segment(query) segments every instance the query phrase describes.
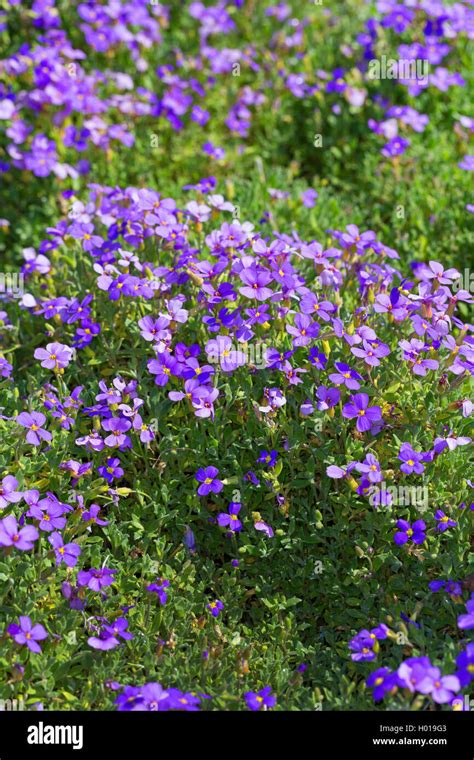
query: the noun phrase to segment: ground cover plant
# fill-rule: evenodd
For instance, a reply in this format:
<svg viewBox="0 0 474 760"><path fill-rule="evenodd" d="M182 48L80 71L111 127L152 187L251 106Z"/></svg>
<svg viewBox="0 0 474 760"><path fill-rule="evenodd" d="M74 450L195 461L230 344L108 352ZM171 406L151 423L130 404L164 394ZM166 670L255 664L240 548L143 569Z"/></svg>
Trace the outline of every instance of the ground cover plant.
<svg viewBox="0 0 474 760"><path fill-rule="evenodd" d="M472 541L472 490L473 252L472 47L474 12L469 2L232 2L10 2L0 2L1 307L0 312L0 700L20 700L28 709L157 710L467 710L474 676Z"/></svg>

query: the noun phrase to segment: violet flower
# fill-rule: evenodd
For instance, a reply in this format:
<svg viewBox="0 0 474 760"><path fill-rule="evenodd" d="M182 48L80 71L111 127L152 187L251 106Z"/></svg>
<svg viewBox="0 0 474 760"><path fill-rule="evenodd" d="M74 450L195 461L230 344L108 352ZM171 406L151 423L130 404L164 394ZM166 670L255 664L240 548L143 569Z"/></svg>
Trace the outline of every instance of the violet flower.
<svg viewBox="0 0 474 760"><path fill-rule="evenodd" d="M32 624L30 617L26 616L19 616L19 625L14 623L10 624L7 628L7 633L11 635L15 642L21 645L26 645L33 653L41 653L41 646L36 642L46 639L48 635L44 627L40 624Z"/></svg>
<svg viewBox="0 0 474 760"><path fill-rule="evenodd" d="M44 414L37 412L28 413L24 412L18 415L14 420L21 426L28 428L28 431L26 435L26 441L35 446L40 446L42 439L48 442L52 440L52 434L43 428L46 418Z"/></svg>
<svg viewBox="0 0 474 760"><path fill-rule="evenodd" d="M217 478L219 471L215 466L208 466L208 467L199 469L195 475L195 479L201 484L198 489L197 493L201 496L205 496L212 492L216 494L220 492L223 488L223 482Z"/></svg>
<svg viewBox="0 0 474 760"><path fill-rule="evenodd" d="M345 404L342 411L343 416L349 419L356 418L357 420L356 427L359 432L369 431L373 424L378 422L383 418L380 406L369 406L369 396L364 393L359 393L351 397L351 403Z"/></svg>
<svg viewBox="0 0 474 760"><path fill-rule="evenodd" d="M33 526L29 525L19 528L17 521L13 515L9 515L0 521L0 546L8 547L13 546L22 551L32 550L34 541L38 539L39 535L37 529Z"/></svg>

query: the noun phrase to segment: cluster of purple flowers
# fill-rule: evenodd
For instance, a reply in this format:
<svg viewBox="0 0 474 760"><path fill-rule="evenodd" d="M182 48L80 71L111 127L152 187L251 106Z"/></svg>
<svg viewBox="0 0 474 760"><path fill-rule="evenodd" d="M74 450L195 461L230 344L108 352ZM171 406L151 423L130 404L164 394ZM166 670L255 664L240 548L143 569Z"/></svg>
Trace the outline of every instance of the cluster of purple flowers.
<svg viewBox="0 0 474 760"><path fill-rule="evenodd" d="M84 556L90 536L117 518L101 519L100 497L117 506L122 496L133 492L134 458L156 446L163 424L151 416L157 398L164 417L188 421L204 432L233 403L242 419L249 415L265 436L250 453L242 483L247 491L219 504L209 522L220 541L218 525L234 547L249 518L245 495L257 493L261 507L278 520L289 515L287 490L279 481L290 444L273 436L278 418L289 420L296 408L302 432L354 439L358 460L336 462L328 447L326 475L378 507L395 507L391 494L380 486L387 477L395 486L433 473L440 457L459 457L472 438L464 433L474 405L459 388L474 371L473 326L465 321L465 306L474 303L470 291L458 287L461 273L436 261L414 262L409 280L396 268L399 255L374 232L354 225L328 230L326 244L270 229L267 216L260 225L240 220L236 205L217 192L214 175L182 188L192 194L185 203L153 188L89 185L89 197L81 200L71 188L61 193L70 213L53 225L38 248L24 248L22 272L27 286L18 305L44 332L31 354L45 381L39 395L43 411L24 398L24 410L2 419L21 450L39 457L69 439L85 456L59 462L58 473L74 489L68 497L26 486L21 467L1 477L0 508L9 511L0 521L0 546L5 554L43 549L53 570L62 575L62 594L75 612L112 599L117 571ZM345 55L348 64L331 71L303 71L301 49L310 18L298 19L285 2L264 9L269 28L276 31L267 48L215 47L214 37L231 35L238 27L229 6L190 2L186 11L199 44L197 54L173 49L169 63L151 72L146 50L163 42L171 10L158 2L79 3L77 13L83 44L73 47L53 0L36 0L24 16L33 27L27 43L0 63L0 118L8 159L0 164L1 173L24 171L59 182L89 174L96 153L132 146L138 120L161 120L178 133L188 121L208 134L211 111L206 100L220 76L227 84L237 65L262 74L256 87L239 87L223 120L230 135L247 140L255 113L273 99L272 67L278 72L279 86L295 100L326 100L337 117L346 103L355 114L369 104L380 115L367 121L370 132L385 141L380 154L395 168L411 144L408 135L425 131L431 118L411 106L388 102L371 89L370 61L387 33L396 41L400 58L419 59L434 67L427 79L395 75L402 92L416 98L429 87L442 91L466 85L460 74L447 68L455 37L472 32L472 13L461 3L450 4L383 1ZM395 671L381 667L366 680L377 702L398 689L429 696L438 704L450 704L474 676L474 645L468 644L457 657L455 675L445 675L425 656L406 659ZM128 313L123 339L130 337L147 351L141 372L114 377L104 372L94 387L74 386L74 371L109 327L100 307L105 302L113 314ZM450 427L437 418L423 435L398 437L397 428L407 429L411 414L383 384L386 368L408 383L425 383L452 397ZM115 701L118 710L198 710L205 697L152 682L124 688ZM89 647L105 652L135 639L125 615L131 607L112 608L105 614L84 615ZM213 504L235 476L199 459L191 464L200 508ZM353 662L375 661L381 642L394 634L384 623L356 634L348 644ZM421 555L429 531L425 520L396 516L395 543ZM71 247L88 261L91 288L72 295L59 263ZM38 654L48 632L25 615L5 629L14 642ZM449 506L434 512L433 542L468 518L467 510L454 520ZM103 71L92 68L90 52L113 61L127 51L135 65L134 78L112 66ZM270 686L243 694L251 711L270 709L277 703ZM251 374L259 383L259 398L233 397L230 386ZM204 617L212 625L227 606L224 591L216 586ZM201 153L219 169L227 155L226 150L203 136ZM162 606L168 603L170 581L159 576L145 588ZM434 580L428 588L460 599L464 590L458 581ZM279 534L259 511L250 514L262 542ZM461 632L474 628L474 596L457 620ZM292 197L290 191L267 187L271 204L285 203ZM15 381L13 365L1 355L0 377L11 384ZM314 207L319 193L311 187L299 195L305 209ZM357 294L357 306L350 313L341 296L349 285ZM192 555L197 554L194 532L187 525L184 544ZM472 119L456 116L457 135L473 128ZM462 171L473 171L474 157L466 153L457 164ZM10 329L8 313L1 311L0 324ZM92 497L79 491L90 480Z"/></svg>
<svg viewBox="0 0 474 760"><path fill-rule="evenodd" d="M216 80L245 67L255 73L268 71L268 61L272 63L287 97L303 99L325 98L332 113L338 116L346 105L365 115L365 106L374 107L381 117L367 119L368 128L386 141L380 152L388 160L397 160L411 145L406 131L423 132L429 123L429 116L405 104L405 90L415 99L429 88L442 92L467 84L459 72L448 68L456 37L470 32L472 21L468 10L461 2L453 6L425 3L409 9L392 0L377 8L376 16L366 22L352 44L343 48L346 65L327 71L319 67L310 78L293 51L303 44L305 30L311 27L311 17L296 18L287 3L279 3L264 10L273 35L265 46L217 46L209 42L209 36L224 38L237 28L224 3L208 6L195 1L188 6L197 52L185 52L171 44L168 62L152 71L146 51L160 44L169 31L170 9L160 2L146 4L131 0L91 8L85 2L77 6L76 24L82 35L81 47L72 44L53 0L47 3L35 2L27 18L37 39L1 62L8 83L0 88L0 119L7 141L7 161L2 162L2 170L28 170L40 179L52 175L59 181L90 173L95 150L107 152L121 145L131 147L134 143L133 121L154 117L167 122L171 131L180 132L187 123L207 131L211 113L207 102ZM235 92L228 111L221 120L231 135L247 140L255 111L265 107L275 86L274 78L263 76L255 87L246 84ZM371 68L380 40L389 33L400 57L393 71L374 73ZM134 76L115 69L94 70L88 60L96 54L119 58L125 48L134 62ZM403 106L381 98L373 80L381 77L397 80L395 92ZM87 242L93 238L93 230L79 229L89 224L86 208L75 210L79 236L86 235ZM216 161L225 157L225 150L206 139L202 142L202 150ZM302 202L311 209L318 195L311 187L302 194ZM80 327L79 343L93 331L93 323ZM459 163L460 169L472 170L472 155L466 155ZM366 232L357 239L358 251L371 240ZM421 71L405 67L403 62L423 64ZM286 197L282 190L270 190L272 198ZM40 116L46 111L50 116L49 130ZM414 42L406 44L406 34L412 34ZM17 2L6 6L13 13ZM69 161L62 159L65 148Z"/></svg>
<svg viewBox="0 0 474 760"><path fill-rule="evenodd" d="M352 652L351 658L355 661L370 661L376 659L378 648L378 641L386 639L390 630L385 624L381 624L371 630L364 629L357 634L349 643L349 647Z"/></svg>
<svg viewBox="0 0 474 760"><path fill-rule="evenodd" d="M387 693L392 694L399 689L406 689L410 692L430 696L436 704L451 704L462 686L457 675L442 675L440 669L432 664L427 656L409 658L402 663L394 673L385 667L377 669L368 678L366 682L367 686L373 689L373 695L375 702L383 699Z"/></svg>
<svg viewBox="0 0 474 760"><path fill-rule="evenodd" d="M140 687L132 686L125 686L115 701L118 711L180 711L193 712L199 710L201 701L207 695L195 695L189 692L184 692L176 688L169 688L165 690L162 685L156 682L150 682Z"/></svg>

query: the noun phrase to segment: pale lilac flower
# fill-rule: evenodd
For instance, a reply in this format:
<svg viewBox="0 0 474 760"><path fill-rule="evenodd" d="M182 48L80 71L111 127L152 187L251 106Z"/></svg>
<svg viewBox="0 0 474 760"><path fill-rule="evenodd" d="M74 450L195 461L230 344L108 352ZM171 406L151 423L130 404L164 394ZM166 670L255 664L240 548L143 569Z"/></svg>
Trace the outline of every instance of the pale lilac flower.
<svg viewBox="0 0 474 760"><path fill-rule="evenodd" d="M128 447L130 444L130 437L124 434L131 428L131 423L128 419L122 418L110 418L102 421L102 428L111 434L105 439L105 445L109 447Z"/></svg>
<svg viewBox="0 0 474 760"><path fill-rule="evenodd" d="M29 525L19 528L17 521L13 515L9 515L0 521L0 546L8 547L13 546L18 549L24 551L32 550L34 541L38 539L39 535L37 529L33 526Z"/></svg>
<svg viewBox="0 0 474 760"><path fill-rule="evenodd" d="M263 301L269 298L274 292L270 288L266 287L271 281L272 278L270 273L266 270L260 269L253 267L243 268L240 274L240 278L245 285L239 288L241 294L252 299L254 298L260 301Z"/></svg>
<svg viewBox="0 0 474 760"><path fill-rule="evenodd" d="M14 419L18 424L29 429L28 430L26 437L27 442L35 446L40 446L42 439L48 442L52 440L52 434L43 428L43 426L46 421L45 415L39 412L22 412Z"/></svg>
<svg viewBox="0 0 474 760"><path fill-rule="evenodd" d="M72 349L65 345L56 342L47 344L46 349L42 348L37 348L34 353L34 357L41 360L41 366L48 369L58 370L67 367L72 358L73 354Z"/></svg>
<svg viewBox="0 0 474 760"><path fill-rule="evenodd" d="M467 613L459 616L457 623L458 627L464 630L469 630L474 628L474 593L466 604Z"/></svg>
<svg viewBox="0 0 474 760"><path fill-rule="evenodd" d="M450 285L461 276L460 274L456 269L452 268L445 270L443 266L438 262L434 261L430 261L428 266L423 269L423 277L426 279L432 279L437 281L443 285Z"/></svg>
<svg viewBox="0 0 474 760"><path fill-rule="evenodd" d="M246 355L237 349L233 348L232 339L228 336L219 335L216 339L212 339L207 342L205 349L208 356L208 360L212 362L219 360L221 368L225 372L233 372L237 367L242 366L246 363L247 359Z"/></svg>
<svg viewBox="0 0 474 760"><path fill-rule="evenodd" d="M294 326L286 324L286 331L293 336L293 345L297 347L301 346L305 346L318 335L320 328L318 323L311 320L308 315L296 313L294 321Z"/></svg>
<svg viewBox="0 0 474 760"><path fill-rule="evenodd" d="M26 645L33 653L39 653L42 651L40 645L36 642L46 639L48 635L44 627L40 624L33 625L30 618L27 616L19 616L19 625L12 623L7 628L7 633L12 636L15 642L21 645Z"/></svg>
<svg viewBox="0 0 474 760"><path fill-rule="evenodd" d="M418 680L416 686L417 691L423 694L430 694L434 701L439 704L450 702L453 697L460 689L459 679L455 675L442 676L439 668L431 666L427 669L423 677Z"/></svg>
<svg viewBox="0 0 474 760"><path fill-rule="evenodd" d="M10 503L17 503L23 498L23 494L17 491L18 485L18 481L12 476L8 475L3 478L0 484L0 509L5 508Z"/></svg>

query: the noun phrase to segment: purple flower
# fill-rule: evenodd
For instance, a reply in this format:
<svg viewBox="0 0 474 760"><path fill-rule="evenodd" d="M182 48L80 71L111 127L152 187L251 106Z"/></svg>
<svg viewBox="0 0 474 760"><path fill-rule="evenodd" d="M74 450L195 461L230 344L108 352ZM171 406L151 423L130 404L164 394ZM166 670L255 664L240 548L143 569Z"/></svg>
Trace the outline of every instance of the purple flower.
<svg viewBox="0 0 474 760"><path fill-rule="evenodd" d="M459 446L467 445L471 442L471 438L466 436L467 437L458 436L451 432L448 436L443 438L439 437L436 438L433 445L434 451L436 454L440 454L444 450L447 448L451 451L455 450Z"/></svg>
<svg viewBox="0 0 474 760"><path fill-rule="evenodd" d="M92 568L86 572L85 570L79 571L77 578L78 587L85 586L94 591L99 591L104 587L111 585L114 581L114 576L118 571L106 568L96 569Z"/></svg>
<svg viewBox="0 0 474 760"><path fill-rule="evenodd" d="M95 248L100 248L103 243L103 239L94 233L94 225L90 223L76 223L69 228L69 233L74 239L83 240L83 249L86 251L91 251Z"/></svg>
<svg viewBox="0 0 474 760"><path fill-rule="evenodd" d="M313 403L310 399L306 399L306 401L301 404L299 409L300 413L300 415L304 417L312 415L314 412L314 407Z"/></svg>
<svg viewBox="0 0 474 760"><path fill-rule="evenodd" d="M442 285L452 285L452 283L460 277L460 273L456 269L452 268L445 270L441 263L434 261L430 261L428 265L423 270L423 279L432 279L437 281Z"/></svg>
<svg viewBox="0 0 474 760"><path fill-rule="evenodd" d="M4 477L0 484L0 508L3 509L10 503L17 503L23 498L23 494L17 491L18 485L18 481L12 476L9 475Z"/></svg>
<svg viewBox="0 0 474 760"><path fill-rule="evenodd" d="M407 521L401 519L397 521L396 526L399 530L394 534L394 541L399 545L404 545L410 538L414 544L422 544L426 538L426 526L424 520L417 520L412 525Z"/></svg>
<svg viewBox="0 0 474 760"><path fill-rule="evenodd" d="M204 388L205 392L199 393L198 397L195 396L192 400L192 405L195 410L195 416L202 418L210 417L214 420L214 402L220 393L216 387L211 389L207 388Z"/></svg>
<svg viewBox="0 0 474 760"><path fill-rule="evenodd" d="M404 463L400 465L400 470L406 474L410 474L414 472L417 474L422 474L425 469L424 465L421 463L423 459L423 454L416 452L408 442L405 442L401 445L398 458Z"/></svg>
<svg viewBox="0 0 474 760"><path fill-rule="evenodd" d="M214 618L216 618L219 616L220 612L224 607L224 604L219 600L214 600L206 605L206 607L211 613Z"/></svg>
<svg viewBox="0 0 474 760"><path fill-rule="evenodd" d="M434 701L439 704L443 704L449 702L460 689L459 679L455 675L442 676L439 668L432 666L425 669L425 673L417 679L416 690L423 694L430 694Z"/></svg>
<svg viewBox="0 0 474 760"><path fill-rule="evenodd" d="M342 234L341 239L341 243L346 247L356 246L359 251L361 252L375 241L376 237L375 233L373 231L369 230L365 232L361 232L357 226L353 224L350 224L345 227L347 232Z"/></svg>
<svg viewBox="0 0 474 760"><path fill-rule="evenodd" d="M378 406L369 407L369 396L364 393L359 393L351 397L351 403L345 404L342 411L343 416L349 419L357 418L356 428L360 432L369 431L373 424L380 421L382 417L381 408Z"/></svg>
<svg viewBox="0 0 474 760"><path fill-rule="evenodd" d="M454 527L457 526L457 522L453 520L448 516L441 510L437 510L435 514L435 519L438 521L437 530L444 532L450 527Z"/></svg>
<svg viewBox="0 0 474 760"><path fill-rule="evenodd" d="M400 136L395 136L387 142L385 146L381 150L382 155L388 158L397 156L403 154L410 145L411 144L409 140Z"/></svg>
<svg viewBox="0 0 474 760"><path fill-rule="evenodd" d="M196 548L195 537L193 532L189 526L185 526L185 531L183 539L184 544L191 554L196 554Z"/></svg>
<svg viewBox="0 0 474 760"><path fill-rule="evenodd" d="M424 678L427 670L431 665L429 658L425 656L417 658L418 657L409 658L402 663L397 670L397 674L400 686L407 688L413 693L417 688L418 681Z"/></svg>
<svg viewBox="0 0 474 760"><path fill-rule="evenodd" d="M474 171L474 155L466 155L458 164L459 168L470 171Z"/></svg>
<svg viewBox="0 0 474 760"><path fill-rule="evenodd" d="M158 711L167 709L168 699L170 695L169 692L164 690L160 683L152 682L144 685L141 691L142 698L147 710L150 711Z"/></svg>
<svg viewBox="0 0 474 760"><path fill-rule="evenodd" d="M34 353L34 357L41 360L41 366L48 369L52 369L58 371L63 368L67 367L72 358L73 352L68 346L56 342L47 344L46 349L41 348L37 348Z"/></svg>
<svg viewBox="0 0 474 760"><path fill-rule="evenodd" d="M268 467L272 468L275 466L278 456L278 451L272 450L269 452L265 450L261 450L257 462L266 464Z"/></svg>
<svg viewBox="0 0 474 760"><path fill-rule="evenodd" d="M209 361L216 362L218 359L221 367L224 372L231 372L240 366L244 365L247 360L246 355L242 352L232 347L232 341L230 337L226 336L217 336L217 338L208 341L205 348Z"/></svg>
<svg viewBox="0 0 474 760"><path fill-rule="evenodd" d="M38 526L40 530L47 532L55 530L62 530L66 524L66 518L62 516L64 513L64 507L59 503L54 503L50 502L46 499L45 499L37 505L31 505L29 510L28 515L40 520Z"/></svg>
<svg viewBox="0 0 474 760"><path fill-rule="evenodd" d="M88 643L92 648L103 651L107 651L116 647L119 646L120 642L118 638L105 632L101 632L99 637L92 636L88 638Z"/></svg>
<svg viewBox="0 0 474 760"><path fill-rule="evenodd" d="M336 385L345 385L350 390L357 390L361 387L359 383L362 379L361 375L355 371L351 369L349 365L341 362L336 362L335 365L337 372L329 375L329 380Z"/></svg>
<svg viewBox="0 0 474 760"><path fill-rule="evenodd" d="M209 467L199 469L195 475L195 479L201 484L198 489L197 493L201 496L206 496L211 492L217 494L223 489L223 482L217 478L219 470L213 466L207 466Z"/></svg>
<svg viewBox="0 0 474 760"><path fill-rule="evenodd" d="M316 390L316 395L319 400L317 403L318 410L323 411L329 410L333 407L339 402L340 398L340 391L336 388L329 388L325 386L321 386Z"/></svg>
<svg viewBox="0 0 474 760"><path fill-rule="evenodd" d="M318 323L312 321L308 315L296 313L294 321L294 326L286 324L286 331L293 336L293 346L298 347L307 345L312 339L316 338L319 332L320 328Z"/></svg>
<svg viewBox="0 0 474 760"><path fill-rule="evenodd" d="M123 617L119 617L114 623L109 625L105 625L104 629L106 633L112 636L123 638L125 640L130 640L134 638L133 634L126 630L128 627L128 621Z"/></svg>
<svg viewBox="0 0 474 760"><path fill-rule="evenodd" d="M0 521L0 545L5 547L14 546L18 549L24 551L33 549L33 542L37 540L39 536L37 529L33 526L29 525L23 527L19 529L16 519L13 515L9 515Z"/></svg>
<svg viewBox="0 0 474 760"><path fill-rule="evenodd" d="M269 538L271 538L274 536L274 532L271 526L261 519L260 515L255 512L253 516L255 521L254 523L254 527L257 531L262 532Z"/></svg>
<svg viewBox="0 0 474 760"><path fill-rule="evenodd" d="M333 478L338 479L345 477L353 477L349 475L355 467L356 469L357 463L352 461L346 468L342 468L336 465L329 465L326 469L326 473L329 477Z"/></svg>
<svg viewBox="0 0 474 760"><path fill-rule="evenodd" d="M369 453L363 463L357 463L356 468L359 472L364 473L369 481L372 483L382 482L383 478L380 467L380 464L377 459L374 455Z"/></svg>
<svg viewBox="0 0 474 760"><path fill-rule="evenodd" d="M310 208L314 207L318 194L315 190L310 188L302 192L300 196L302 202L305 207Z"/></svg>
<svg viewBox="0 0 474 760"><path fill-rule="evenodd" d="M71 609L80 610L84 609L85 605L85 601L80 598L78 594L78 588L66 581L61 584L61 592L64 598L68 600Z"/></svg>
<svg viewBox="0 0 474 760"><path fill-rule="evenodd" d="M130 640L134 638L133 634L127 631L128 625L128 621L122 617L116 620L113 624L105 624L102 631L100 633L99 637L91 637L88 639L88 643L92 648L105 651L112 649L120 644L120 638L126 640Z"/></svg>
<svg viewBox="0 0 474 760"><path fill-rule="evenodd" d="M0 377L10 377L11 374L13 370L13 366L5 359L2 357L0 357Z"/></svg>
<svg viewBox="0 0 474 760"><path fill-rule="evenodd" d="M466 649L459 654L456 660L456 662L458 669L456 673L462 688L468 685L474 678L474 641L467 644Z"/></svg>
<svg viewBox="0 0 474 760"><path fill-rule="evenodd" d="M98 517L100 510L100 506L96 504L91 504L88 510L83 509L81 517L86 522L93 522L100 526L105 526L109 524L109 520L104 520Z"/></svg>
<svg viewBox="0 0 474 760"><path fill-rule="evenodd" d="M28 413L24 412L18 415L14 420L21 426L28 428L28 431L26 437L27 442L35 446L41 445L41 439L48 441L52 441L52 434L42 428L46 420L46 418L44 414L37 412Z"/></svg>
<svg viewBox="0 0 474 760"><path fill-rule="evenodd" d="M138 325L140 328L142 337L147 341L153 341L157 342L166 339L170 333L167 329L170 323L169 319L162 316L155 320L151 316L146 316L139 320Z"/></svg>
<svg viewBox="0 0 474 760"><path fill-rule="evenodd" d="M428 350L423 341L414 338L409 341L403 340L398 342L403 351L403 358L408 361L412 362L412 370L415 375L420 376L426 376L428 370L436 370L439 366L439 361L432 359L423 359L421 355L422 351Z"/></svg>
<svg viewBox="0 0 474 760"><path fill-rule="evenodd" d="M430 590L434 593L443 590L448 594L453 597L457 597L462 595L462 587L460 583L452 580L445 581L441 580L435 580L430 582L428 586Z"/></svg>
<svg viewBox="0 0 474 760"><path fill-rule="evenodd" d="M466 604L467 614L464 614L458 617L457 623L458 627L464 630L469 630L474 628L474 593Z"/></svg>
<svg viewBox="0 0 474 760"><path fill-rule="evenodd" d="M257 269L254 267L246 267L240 273L240 279L245 285L239 288L239 292L246 297L263 301L269 298L274 293L270 288L266 287L271 281L271 275L267 270Z"/></svg>
<svg viewBox="0 0 474 760"><path fill-rule="evenodd" d="M269 413L276 412L280 408L286 404L286 398L283 394L279 388L264 388L264 393L265 405L259 406L259 410L264 413Z"/></svg>
<svg viewBox="0 0 474 760"><path fill-rule="evenodd" d="M237 516L241 509L241 504L237 502L231 502L228 509L228 513L220 513L217 518L218 525L222 527L227 527L233 532L239 532L242 528L242 523Z"/></svg>
<svg viewBox="0 0 474 760"><path fill-rule="evenodd" d="M45 177L49 175L57 165L57 155L54 142L48 139L42 134L37 134L33 139L31 145L31 152L25 154L25 167L37 177Z"/></svg>
<svg viewBox="0 0 474 760"><path fill-rule="evenodd" d="M349 647L353 652L350 658L354 661L373 661L376 657L376 653L372 650L375 642L375 637L371 639L368 631L363 631L353 638L349 643Z"/></svg>
<svg viewBox="0 0 474 760"><path fill-rule="evenodd" d="M199 711L200 698L189 692L184 693L178 689L168 689L168 698L166 708L168 710Z"/></svg>
<svg viewBox="0 0 474 760"><path fill-rule="evenodd" d="M105 438L105 445L109 447L127 447L131 445L130 438L124 433L131 428L131 423L128 419L122 418L110 418L102 421L102 428L111 434Z"/></svg>
<svg viewBox="0 0 474 760"><path fill-rule="evenodd" d="M92 463L81 463L75 460L69 460L60 464L60 469L66 470L71 473L72 481L72 486L76 485L82 477L90 473L92 469Z"/></svg>
<svg viewBox="0 0 474 760"><path fill-rule="evenodd" d="M156 359L149 360L147 365L151 374L155 375L155 384L161 386L165 386L169 381L171 374L177 375L179 365L176 359L167 352L163 353L158 353Z"/></svg>
<svg viewBox="0 0 474 760"><path fill-rule="evenodd" d="M104 478L110 483L115 479L117 479L123 476L124 472L120 465L120 460L116 457L107 459L106 465L98 466L98 471L100 475Z"/></svg>
<svg viewBox="0 0 474 760"><path fill-rule="evenodd" d="M390 352L387 346L382 343L377 344L373 341L371 342L364 340L362 349L357 347L352 347L351 352L356 356L360 358L364 358L365 363L369 366L379 366L380 362L379 359L389 354Z"/></svg>
<svg viewBox="0 0 474 760"><path fill-rule="evenodd" d="M324 353L319 352L317 348L311 348L309 352L309 359L312 364L319 370L324 370L326 366L328 360Z"/></svg>
<svg viewBox="0 0 474 760"><path fill-rule="evenodd" d="M392 692L398 684L397 674L392 672L388 668L384 667L376 670L366 679L366 684L369 688L373 688L373 695L374 701L379 701L383 699L386 693Z"/></svg>
<svg viewBox="0 0 474 760"><path fill-rule="evenodd" d="M320 319L326 322L330 321L330 315L337 309L334 305L328 301L319 301L315 293L309 292L301 297L300 307L302 314L315 314Z"/></svg>
<svg viewBox="0 0 474 760"><path fill-rule="evenodd" d="M276 703L276 697L271 692L271 686L267 686L257 692L250 691L245 693L244 696L247 706L250 710L255 711L263 710L274 707Z"/></svg>
<svg viewBox="0 0 474 760"><path fill-rule="evenodd" d="M161 605L165 604L168 598L168 593L164 590L170 586L170 581L162 578L157 578L155 582L147 586L146 589L147 591L156 593Z"/></svg>
<svg viewBox="0 0 474 760"><path fill-rule="evenodd" d="M332 74L333 78L327 83L326 88L327 92L333 92L342 93L346 89L347 85L343 77L345 72L343 68L336 68Z"/></svg>
<svg viewBox="0 0 474 760"><path fill-rule="evenodd" d="M42 651L40 645L36 642L46 639L48 635L44 627L40 624L33 625L30 618L27 616L19 616L19 625L13 623L8 626L7 629L8 634L12 636L15 642L21 645L26 645L32 652L39 653Z"/></svg>
<svg viewBox="0 0 474 760"><path fill-rule="evenodd" d="M77 564L78 558L81 553L80 547L76 544L72 543L64 544L61 534L59 532L55 532L47 539L52 546L55 552L56 561L56 565L60 565L63 561L68 567L73 567Z"/></svg>
<svg viewBox="0 0 474 760"><path fill-rule="evenodd" d="M382 640L387 638L389 628L385 624L381 624L370 631L366 629L361 630L349 643L349 648L355 653L350 656L355 661L370 661L376 658L376 652L373 650L377 640Z"/></svg>
<svg viewBox="0 0 474 760"><path fill-rule="evenodd" d="M144 704L140 687L125 686L122 693L116 698L115 703L118 707L118 711L129 711L142 710ZM91 639L89 639L90 644Z"/></svg>

